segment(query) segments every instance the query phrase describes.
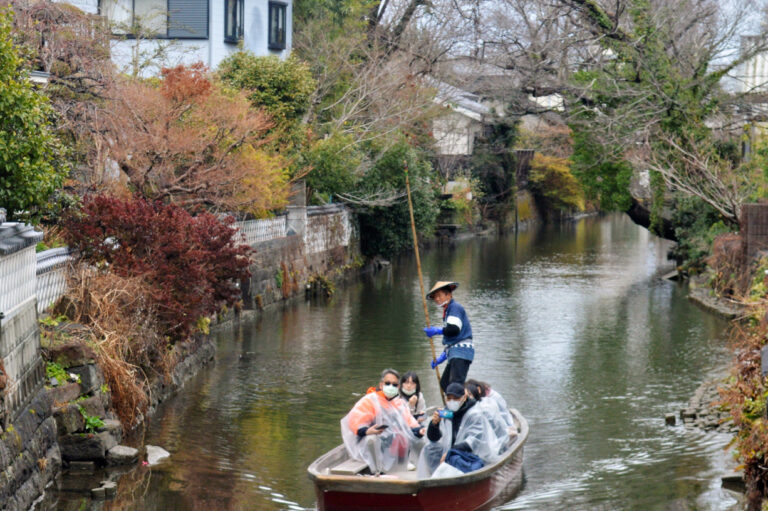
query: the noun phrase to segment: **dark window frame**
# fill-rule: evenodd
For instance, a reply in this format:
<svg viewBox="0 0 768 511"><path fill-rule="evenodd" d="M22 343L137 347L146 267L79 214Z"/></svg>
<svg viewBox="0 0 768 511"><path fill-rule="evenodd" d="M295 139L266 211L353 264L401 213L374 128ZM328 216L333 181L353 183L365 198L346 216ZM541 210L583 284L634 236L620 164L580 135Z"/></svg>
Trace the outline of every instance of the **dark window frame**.
<svg viewBox="0 0 768 511"><path fill-rule="evenodd" d="M238 43L243 39L244 33L244 0L224 0L224 43ZM229 27L229 8L231 3L235 3L235 9L237 10L238 18L238 22L236 27Z"/></svg>
<svg viewBox="0 0 768 511"><path fill-rule="evenodd" d="M170 36L168 34L171 29L171 22L172 16L169 5L169 0L163 0L166 6L166 13L165 34L158 33L146 39L175 40L208 40L210 33L210 2L206 0L206 8L208 11L206 19L205 35L196 36ZM134 35L127 33L113 33L113 35L123 37L131 40L136 39ZM135 18L135 0L131 0L131 17L132 23ZM99 2L99 11L101 15L101 2Z"/></svg>
<svg viewBox="0 0 768 511"><path fill-rule="evenodd" d="M268 43L268 48L271 50L284 50L287 45L287 34L288 30L287 23L287 16L288 4L283 2L275 1L270 1L268 4L268 21L267 25ZM277 9L282 18L282 41L276 40L273 37L273 12Z"/></svg>

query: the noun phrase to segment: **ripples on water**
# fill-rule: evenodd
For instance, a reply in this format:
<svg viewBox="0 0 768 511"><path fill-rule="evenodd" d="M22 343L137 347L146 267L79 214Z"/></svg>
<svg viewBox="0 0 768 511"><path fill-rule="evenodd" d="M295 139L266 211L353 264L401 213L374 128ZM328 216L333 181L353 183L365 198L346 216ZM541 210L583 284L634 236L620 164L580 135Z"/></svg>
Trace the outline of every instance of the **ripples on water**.
<svg viewBox="0 0 768 511"><path fill-rule="evenodd" d="M708 510L725 509L734 502L719 488L727 437L664 425L664 414L681 409L702 380L727 362L722 323L688 304L683 287L658 279L672 267L666 260L667 245L619 216L568 223L497 240L474 240L431 250L422 255L426 283L450 278L462 283L455 296L470 313L478 351L469 375L487 380L530 420L531 432L525 455L526 483L519 495L500 509L643 509ZM419 371L427 401L438 402L437 385L429 366L430 350L422 333L423 311L413 260L398 260L392 270L344 287L329 303L296 303L220 334L217 362L156 416L146 441L166 448L173 454L169 464L121 483L119 500L107 504L106 509L231 509L296 510L314 507L314 491L306 475L306 467L315 458L340 442L339 420L386 366ZM432 309L434 323L439 321L439 311Z"/></svg>

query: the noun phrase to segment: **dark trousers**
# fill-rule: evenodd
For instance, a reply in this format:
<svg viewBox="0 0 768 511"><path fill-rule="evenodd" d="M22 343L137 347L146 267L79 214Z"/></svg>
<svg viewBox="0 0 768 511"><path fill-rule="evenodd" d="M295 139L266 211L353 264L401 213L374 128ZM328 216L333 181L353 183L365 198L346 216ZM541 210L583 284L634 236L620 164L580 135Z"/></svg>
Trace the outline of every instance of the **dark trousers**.
<svg viewBox="0 0 768 511"><path fill-rule="evenodd" d="M448 385L455 382L464 385L471 361L459 358L453 358L449 360L440 380L440 385L443 391L445 391Z"/></svg>

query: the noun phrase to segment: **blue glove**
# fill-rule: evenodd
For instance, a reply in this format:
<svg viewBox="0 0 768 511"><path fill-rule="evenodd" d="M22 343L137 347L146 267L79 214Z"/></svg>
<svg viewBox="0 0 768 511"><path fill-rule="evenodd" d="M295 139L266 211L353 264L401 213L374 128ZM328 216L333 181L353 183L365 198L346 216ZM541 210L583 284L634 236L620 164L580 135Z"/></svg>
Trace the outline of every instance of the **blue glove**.
<svg viewBox="0 0 768 511"><path fill-rule="evenodd" d="M431 361L431 368L434 369L440 364L446 361L447 359L447 352L443 351L437 358L436 360Z"/></svg>
<svg viewBox="0 0 768 511"><path fill-rule="evenodd" d="M431 327L426 327L423 329L426 335L431 338L432 337L436 335L442 335L443 331L443 327L429 326Z"/></svg>

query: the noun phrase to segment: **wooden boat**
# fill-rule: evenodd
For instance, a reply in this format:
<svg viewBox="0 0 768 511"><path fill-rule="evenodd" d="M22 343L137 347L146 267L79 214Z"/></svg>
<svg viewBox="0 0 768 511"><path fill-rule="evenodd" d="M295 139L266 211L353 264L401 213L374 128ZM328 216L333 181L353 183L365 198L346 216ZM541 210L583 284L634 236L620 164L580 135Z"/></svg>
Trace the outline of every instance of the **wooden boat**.
<svg viewBox="0 0 768 511"><path fill-rule="evenodd" d="M344 445L338 446L315 460L308 468L309 476L315 484L318 511L385 511L447 510L468 511L483 510L502 503L512 498L522 485L523 446L528 436L528 423L516 409L509 409L518 426L518 434L500 460L479 470L456 477L418 480L415 471L399 472L376 477L363 474L368 471L365 463L350 459Z"/></svg>

